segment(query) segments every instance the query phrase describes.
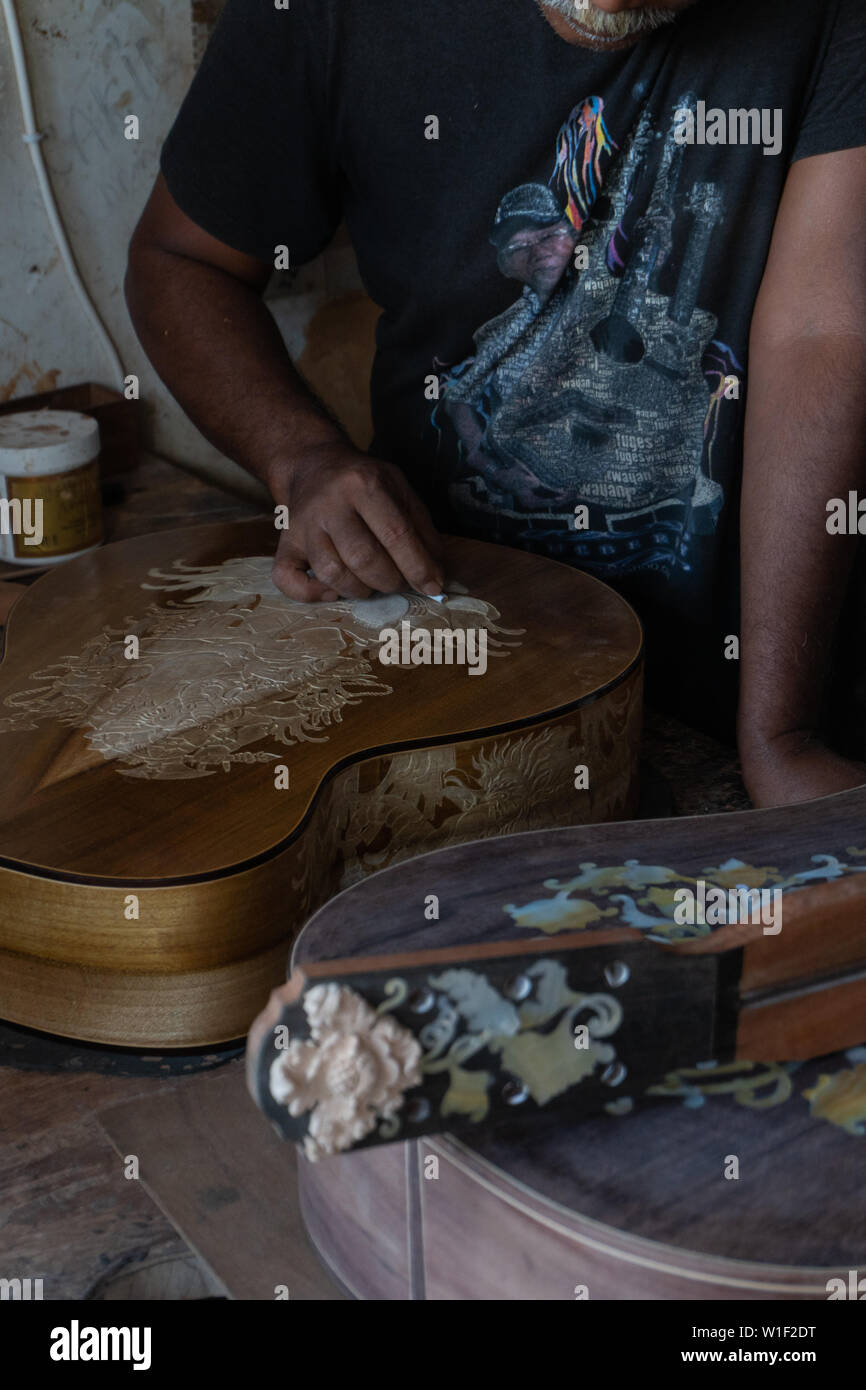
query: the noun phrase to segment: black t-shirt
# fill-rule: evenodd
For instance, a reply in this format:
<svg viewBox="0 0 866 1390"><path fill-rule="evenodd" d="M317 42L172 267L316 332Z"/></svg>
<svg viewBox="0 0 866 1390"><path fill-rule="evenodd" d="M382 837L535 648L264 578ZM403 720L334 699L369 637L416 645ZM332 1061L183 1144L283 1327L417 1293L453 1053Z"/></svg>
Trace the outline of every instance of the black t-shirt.
<svg viewBox="0 0 866 1390"><path fill-rule="evenodd" d="M647 626L649 669L658 695L696 724L719 729L731 718L737 673L724 639L738 631L737 513L751 318L788 169L796 159L866 144L866 7L862 0L704 0L626 50L597 52L562 40L532 0L298 0L282 11L269 0L230 0L162 153L162 169L176 202L202 228L237 249L273 263L276 247L287 246L293 266L314 258L346 217L366 288L382 311L373 377L374 453L402 466L443 527L522 547L583 567L618 587L634 602Z"/></svg>

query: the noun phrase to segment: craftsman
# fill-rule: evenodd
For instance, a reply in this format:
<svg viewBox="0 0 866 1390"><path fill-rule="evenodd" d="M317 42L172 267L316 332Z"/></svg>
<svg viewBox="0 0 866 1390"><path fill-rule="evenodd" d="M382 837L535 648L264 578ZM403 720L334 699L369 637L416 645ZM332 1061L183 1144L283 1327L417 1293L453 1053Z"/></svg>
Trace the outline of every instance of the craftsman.
<svg viewBox="0 0 866 1390"><path fill-rule="evenodd" d="M725 732L739 707L739 742L747 785L756 805L784 804L866 783L866 765L832 750L819 735L832 646L854 567L857 537L827 532L827 501L864 488L866 421L866 6L855 0L435 0L291 0L231 0L163 150L160 175L132 242L126 295L138 333L160 376L209 441L263 480L292 519L280 538L274 580L289 597L310 601L407 587L437 594L444 586L438 532L448 530L533 550L585 569L619 588L638 608L646 627L650 696L694 724ZM375 436L369 455L358 450L300 380L261 296L283 247L296 268L326 246L345 217L369 294L382 309L372 384ZM703 111L730 112L723 143L683 139ZM779 151L749 133L782 130Z"/></svg>

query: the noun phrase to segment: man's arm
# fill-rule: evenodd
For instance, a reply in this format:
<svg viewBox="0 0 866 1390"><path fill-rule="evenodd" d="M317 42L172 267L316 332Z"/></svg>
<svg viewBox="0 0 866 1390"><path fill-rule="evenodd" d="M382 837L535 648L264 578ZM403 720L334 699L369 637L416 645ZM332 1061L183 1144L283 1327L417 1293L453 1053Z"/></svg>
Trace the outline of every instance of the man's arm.
<svg viewBox="0 0 866 1390"><path fill-rule="evenodd" d="M306 601L366 596L374 589L389 591L410 586L425 593L442 592L441 545L427 513L399 470L366 455L354 447L295 371L275 323L261 297L272 268L217 241L184 215L160 175L131 242L126 285L127 303L140 340L164 383L208 440L266 484L276 503L289 505L290 529L281 533L273 579L290 597Z"/></svg>
<svg viewBox="0 0 866 1390"><path fill-rule="evenodd" d="M866 765L850 762L820 745L815 732L828 672L828 660L854 559L857 538L827 534L827 501L866 489L866 253L863 236L866 207L866 148L803 159L792 167L777 221L770 256L752 324L741 524L742 572L742 630L739 741L746 783L755 805L777 805L817 797L866 783Z"/></svg>

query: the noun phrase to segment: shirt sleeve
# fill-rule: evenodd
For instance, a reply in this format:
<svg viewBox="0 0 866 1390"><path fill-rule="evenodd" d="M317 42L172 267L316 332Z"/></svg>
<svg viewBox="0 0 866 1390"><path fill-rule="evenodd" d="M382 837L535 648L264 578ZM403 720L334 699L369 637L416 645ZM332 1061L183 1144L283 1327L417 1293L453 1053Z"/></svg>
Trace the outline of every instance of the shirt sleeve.
<svg viewBox="0 0 866 1390"><path fill-rule="evenodd" d="M811 88L793 157L794 161L811 156L844 150L866 145L866 3L862 0L836 0L827 45Z"/></svg>
<svg viewBox="0 0 866 1390"><path fill-rule="evenodd" d="M160 166L170 192L183 212L205 231L234 249L273 264L276 246L288 246L290 265L298 266L312 259L329 243L341 219L338 172L328 131L328 7L313 0L293 0L289 9L277 9L272 0L228 0L193 83L162 149Z"/></svg>

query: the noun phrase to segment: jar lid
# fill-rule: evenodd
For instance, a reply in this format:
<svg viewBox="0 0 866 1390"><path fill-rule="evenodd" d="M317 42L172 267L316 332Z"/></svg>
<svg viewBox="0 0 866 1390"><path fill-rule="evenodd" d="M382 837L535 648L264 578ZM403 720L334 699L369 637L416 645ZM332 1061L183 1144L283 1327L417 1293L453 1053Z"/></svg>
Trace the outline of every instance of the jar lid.
<svg viewBox="0 0 866 1390"><path fill-rule="evenodd" d="M92 461L99 454L99 426L95 418L76 412L44 409L0 416L0 473L12 476L35 476L68 471Z"/></svg>

